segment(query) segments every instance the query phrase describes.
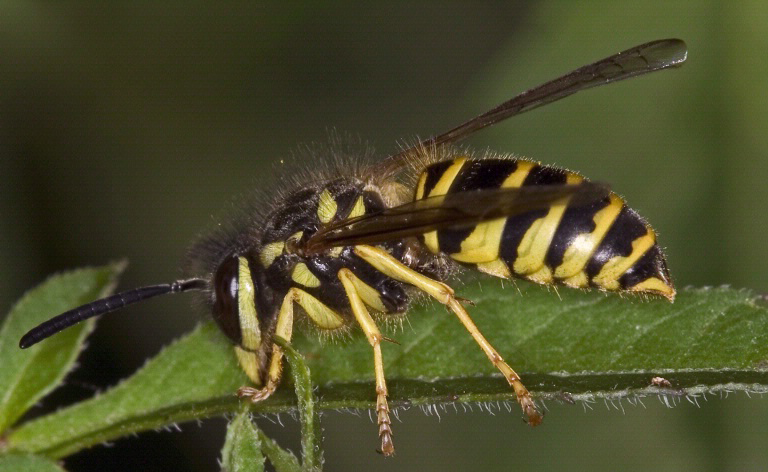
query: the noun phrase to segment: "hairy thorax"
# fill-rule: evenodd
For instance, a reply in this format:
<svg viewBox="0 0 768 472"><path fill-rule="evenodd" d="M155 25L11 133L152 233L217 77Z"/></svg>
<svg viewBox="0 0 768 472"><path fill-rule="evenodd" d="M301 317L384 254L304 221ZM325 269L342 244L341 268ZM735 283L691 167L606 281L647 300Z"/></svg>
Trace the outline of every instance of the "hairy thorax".
<svg viewBox="0 0 768 472"><path fill-rule="evenodd" d="M279 306L279 302L293 286L305 291L336 312L340 319L329 316L311 320L321 328L334 329L350 318L349 303L338 275L340 270L345 268L351 270L367 287L362 287L362 292L367 293L366 301L377 311L384 313L403 313L408 307L409 298L404 284L385 275L357 256L351 246L336 247L315 253L305 251L307 241L319 230L331 224L383 210L388 207L386 191L356 179L339 179L320 185L301 189L286 196L280 206L267 217L255 261L258 265L259 303L265 314ZM380 246L409 267L418 270L435 256L424 250L414 237L386 242Z"/></svg>

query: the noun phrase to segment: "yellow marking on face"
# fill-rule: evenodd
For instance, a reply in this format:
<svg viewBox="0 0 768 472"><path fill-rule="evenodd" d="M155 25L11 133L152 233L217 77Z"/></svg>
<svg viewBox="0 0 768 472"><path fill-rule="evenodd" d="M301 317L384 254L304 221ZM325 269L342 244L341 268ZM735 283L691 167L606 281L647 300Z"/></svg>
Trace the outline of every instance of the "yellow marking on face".
<svg viewBox="0 0 768 472"><path fill-rule="evenodd" d="M318 217L322 223L329 223L336 214L338 205L329 191L326 189L320 194L317 212Z"/></svg>
<svg viewBox="0 0 768 472"><path fill-rule="evenodd" d="M608 290L617 290L621 289L618 279L649 249L655 244L655 233L649 229L646 234L636 239L632 243L632 251L629 256L625 257L621 256L616 256L612 258L604 264L597 276L592 279L593 283Z"/></svg>
<svg viewBox="0 0 768 472"><path fill-rule="evenodd" d="M454 159L453 163L443 172L436 184L425 198L430 197L445 195L464 164L468 159L464 157ZM432 253L439 253L439 248L437 236L437 231L432 231L424 234L424 238L425 244ZM420 185L422 195L424 190L423 187L427 184L425 179L424 185ZM426 172L422 176L426 179ZM417 198L418 200L418 191Z"/></svg>
<svg viewBox="0 0 768 472"><path fill-rule="evenodd" d="M305 263L301 262L297 263L292 272L292 280L297 283L304 286L314 288L320 286L321 282L309 269Z"/></svg>
<svg viewBox="0 0 768 472"><path fill-rule="evenodd" d="M548 267L545 273L538 274L545 267L545 259L555 233L566 210L571 197L567 196L557 200L553 203L545 216L536 220L526 232L517 248L517 257L514 263L513 268L516 273L526 275L533 280L543 283L550 283L552 279L552 274ZM575 174L568 174L566 178L566 184L578 184L583 178Z"/></svg>
<svg viewBox="0 0 768 472"><path fill-rule="evenodd" d="M269 267L273 263L275 259L283 253L285 246L285 241L277 241L265 245L261 250L259 257L262 264L265 268Z"/></svg>
<svg viewBox="0 0 768 472"><path fill-rule="evenodd" d="M282 373L282 348L275 342L272 346L271 356L269 359L266 374L266 385L261 389L256 389L244 387L239 390L238 394L246 390L253 401L259 401L267 398L275 391L280 381ZM298 293L304 293L299 289L291 287L283 300L277 318L274 334L290 342L292 335L293 319L293 305ZM259 357L254 353L246 351L240 348L235 348L241 366L246 373L257 386L261 386L262 382L260 371Z"/></svg>
<svg viewBox="0 0 768 472"><path fill-rule="evenodd" d="M379 292L358 278L353 273L349 272L348 277L352 282L357 293L366 305L380 312L387 312L386 308L381 300Z"/></svg>
<svg viewBox="0 0 768 472"><path fill-rule="evenodd" d="M586 288L589 282L586 274L583 270L575 275L568 278L562 280L562 283L569 287L576 288Z"/></svg>
<svg viewBox="0 0 768 472"><path fill-rule="evenodd" d="M258 349L261 343L261 335L258 317L255 302L255 290L248 262L245 257L239 257L238 290L238 314L242 337L241 344L245 349L252 350Z"/></svg>
<svg viewBox="0 0 768 472"><path fill-rule="evenodd" d="M477 264L477 268L478 270L487 274L501 278L511 278L511 273L508 266L504 261L500 259L495 260L490 262L485 262Z"/></svg>
<svg viewBox="0 0 768 472"><path fill-rule="evenodd" d="M234 347L239 364L254 385L259 386L262 384L260 373L260 367L258 355L255 353L244 349L238 346Z"/></svg>
<svg viewBox="0 0 768 472"><path fill-rule="evenodd" d="M339 246L331 248L328 252L330 256L335 258L340 256L343 250L343 247Z"/></svg>
<svg viewBox="0 0 768 472"><path fill-rule="evenodd" d="M419 200L423 198L424 197L424 193L426 182L427 175L425 171L421 175L418 182L416 191L415 200Z"/></svg>
<svg viewBox="0 0 768 472"><path fill-rule="evenodd" d="M629 288L628 290L634 292L649 292L661 294L670 300L673 300L676 294L676 290L657 277L650 277L645 280Z"/></svg>
<svg viewBox="0 0 768 472"><path fill-rule="evenodd" d="M609 204L594 215L593 220L595 224L595 229L590 233L581 234L576 237L569 246L564 253L562 263L556 268L554 273L555 277L564 279L572 277L582 271L619 214L624 204L624 202L616 195L611 193Z"/></svg>
<svg viewBox="0 0 768 472"><path fill-rule="evenodd" d="M349 214L348 218L352 218L364 215L365 213L365 208L364 201L362 195L356 200L352 209Z"/></svg>
<svg viewBox="0 0 768 472"><path fill-rule="evenodd" d="M461 242L460 248L460 252L451 254L451 258L460 262L471 263L487 263L498 259L502 235L506 224L507 218L500 218L484 223L478 224L468 237Z"/></svg>

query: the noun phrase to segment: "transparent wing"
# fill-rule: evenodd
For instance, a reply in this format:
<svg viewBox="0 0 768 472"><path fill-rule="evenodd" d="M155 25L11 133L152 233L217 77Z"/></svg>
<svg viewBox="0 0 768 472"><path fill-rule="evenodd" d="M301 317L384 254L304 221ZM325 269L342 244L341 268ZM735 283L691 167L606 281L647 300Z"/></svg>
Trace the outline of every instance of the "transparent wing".
<svg viewBox="0 0 768 472"><path fill-rule="evenodd" d="M395 171L404 164L404 158L419 147L432 147L457 142L479 130L509 118L561 99L580 91L634 77L652 72L682 65L687 58L687 47L684 41L677 39L664 39L643 44L582 67L560 77L524 92L486 112L444 133L426 140L389 157L382 163L383 171L390 173Z"/></svg>
<svg viewBox="0 0 768 472"><path fill-rule="evenodd" d="M606 198L611 190L604 184L585 182L579 184L545 185L477 190L432 197L408 203L379 212L341 221L321 229L308 239L304 250L307 254L317 253L332 247L359 244L374 244L410 236L414 236L441 229L470 227L481 222L548 208L559 200L569 196L568 206L587 205Z"/></svg>

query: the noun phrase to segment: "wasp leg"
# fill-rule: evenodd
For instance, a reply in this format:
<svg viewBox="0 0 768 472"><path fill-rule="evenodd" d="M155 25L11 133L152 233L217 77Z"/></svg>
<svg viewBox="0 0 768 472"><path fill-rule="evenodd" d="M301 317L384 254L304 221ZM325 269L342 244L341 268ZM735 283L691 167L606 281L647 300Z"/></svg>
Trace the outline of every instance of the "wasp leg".
<svg viewBox="0 0 768 472"><path fill-rule="evenodd" d="M235 353L238 359L239 365L253 383L253 384L259 387L262 383L260 368L260 359L259 354L260 353L245 349L239 346L234 346Z"/></svg>
<svg viewBox="0 0 768 472"><path fill-rule="evenodd" d="M381 341L384 339L365 306L362 298L358 292L356 285L363 283L348 269L344 268L337 273L343 285L351 306L354 316L361 327L373 349L376 383L377 403L376 408L382 452L386 457L395 453L392 438L391 422L389 416L389 409L387 401L388 391L387 391L381 347Z"/></svg>
<svg viewBox="0 0 768 472"><path fill-rule="evenodd" d="M274 335L281 337L287 341L291 341L293 322L293 308L294 302L299 304L315 324L322 328L329 329L335 329L343 325L343 319L330 308L308 293L298 288L292 287L284 298L278 316ZM281 347L273 343L267 374L266 384L263 388L241 387L236 394L240 397L250 397L251 401L255 403L268 398L276 389L279 385L282 373L282 363L283 353ZM261 385L261 380L258 371L258 366L255 356L244 356L240 353L254 354L241 348L235 348L242 367L256 385ZM250 372L256 372L253 376Z"/></svg>
<svg viewBox="0 0 768 472"><path fill-rule="evenodd" d="M266 399L275 391L280 382L282 371L282 350L277 344L273 344L271 356L267 373L267 382L263 388L245 387L238 389L237 395L241 398L249 397L251 401L255 403ZM301 298L301 293L307 294L296 288L291 288L283 300L277 319L275 334L281 337L287 341L291 341L293 322L293 304ZM252 381L257 385L261 385L261 379L259 371L258 358L256 354L239 347L235 347L241 366Z"/></svg>
<svg viewBox="0 0 768 472"><path fill-rule="evenodd" d="M541 423L542 417L530 394L521 381L517 373L505 362L501 356L485 338L454 294L453 289L441 282L429 278L411 269L400 262L383 249L365 245L357 245L354 250L357 255L383 273L395 279L411 285L423 291L448 307L459 319L491 361L504 376L508 382L513 388L524 413L528 418L529 425L535 426Z"/></svg>
<svg viewBox="0 0 768 472"><path fill-rule="evenodd" d="M263 400L269 397L276 389L279 384L282 373L282 359L283 355L282 350L277 344L273 344L271 356L267 373L267 379L266 384L263 388L242 387L238 390L237 395L242 398L249 396L251 401L255 403ZM291 341L293 322L293 304L300 298L299 289L292 288L284 298L278 315L275 335L282 337L287 341ZM248 373L252 370L243 365L244 370ZM242 366L243 358L238 354ZM253 381L253 376L249 375Z"/></svg>

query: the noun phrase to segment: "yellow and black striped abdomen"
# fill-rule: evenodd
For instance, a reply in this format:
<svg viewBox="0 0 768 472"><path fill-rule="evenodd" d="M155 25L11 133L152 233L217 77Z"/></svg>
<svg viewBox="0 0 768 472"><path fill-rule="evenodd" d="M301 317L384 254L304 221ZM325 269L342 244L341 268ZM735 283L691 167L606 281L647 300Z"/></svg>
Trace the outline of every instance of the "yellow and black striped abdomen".
<svg viewBox="0 0 768 472"><path fill-rule="evenodd" d="M437 230L423 235L424 243L434 253L442 252L459 262L476 266L481 271L503 278L516 276L544 284L560 283L577 288L596 287L603 290L654 293L673 299L675 294L667 269L664 255L656 242L656 235L652 228L616 194L612 193L605 198L588 204L570 205L567 196L549 207L482 223L470 228ZM565 170L517 159L476 159L460 157L428 166L420 177L416 190L416 199L481 189L508 188L542 185L575 184L586 180L579 175Z"/></svg>

